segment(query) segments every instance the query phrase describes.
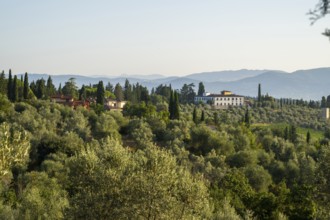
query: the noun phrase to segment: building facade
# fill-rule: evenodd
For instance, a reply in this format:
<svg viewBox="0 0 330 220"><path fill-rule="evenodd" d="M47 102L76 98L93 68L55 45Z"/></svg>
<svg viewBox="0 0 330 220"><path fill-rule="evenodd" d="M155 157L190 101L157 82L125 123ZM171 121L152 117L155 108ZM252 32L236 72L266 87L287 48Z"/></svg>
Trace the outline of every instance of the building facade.
<svg viewBox="0 0 330 220"><path fill-rule="evenodd" d="M90 107L90 102L86 100L84 101L78 100L74 100L74 98L70 96L59 95L55 95L51 97L51 101L56 103L71 107L71 108L75 109L80 106L85 107L83 108L89 109Z"/></svg>
<svg viewBox="0 0 330 220"><path fill-rule="evenodd" d="M122 110L125 105L126 105L127 101L119 101L111 99L107 99L109 100L106 100L105 105L105 109L110 110Z"/></svg>
<svg viewBox="0 0 330 220"><path fill-rule="evenodd" d="M224 90L219 94L204 93L203 96L196 96L194 100L196 104L201 103L210 104L212 107L217 108L239 107L240 107L244 106L245 100L244 101L244 96L233 94L232 92Z"/></svg>
<svg viewBox="0 0 330 220"><path fill-rule="evenodd" d="M322 108L322 114L321 114L323 119L329 119L330 117L330 109L328 108Z"/></svg>

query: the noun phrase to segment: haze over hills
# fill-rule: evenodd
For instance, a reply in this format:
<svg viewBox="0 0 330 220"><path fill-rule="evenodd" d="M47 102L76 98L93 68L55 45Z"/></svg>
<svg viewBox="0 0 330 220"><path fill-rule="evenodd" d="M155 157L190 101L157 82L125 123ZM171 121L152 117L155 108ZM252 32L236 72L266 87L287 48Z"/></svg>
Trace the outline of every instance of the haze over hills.
<svg viewBox="0 0 330 220"><path fill-rule="evenodd" d="M96 84L101 80L106 84L109 82L114 85L117 83L124 85L125 80L128 79L130 83L139 83L147 87L151 90L151 88L156 87L161 84L171 84L172 88L176 89L180 89L184 83L189 84L194 82L196 92L198 88L198 83L202 81L205 86L207 92L218 93L222 90L230 90L237 94L256 97L257 93L257 87L260 82L262 86L262 93L271 95L278 98L282 97L289 98L320 100L322 96L326 96L330 94L330 68L317 68L319 69L300 70L290 73L282 71L262 70L248 70L228 71L208 72L188 75L181 77L176 76L168 77L160 75L150 75L146 76L138 75L131 76L131 75L114 76L110 77L104 76L93 77L91 76L69 75L52 75L53 82L57 86L61 83L63 85L70 78L75 78L78 88L83 85ZM48 74L29 74L29 81L31 82L41 78L48 79Z"/></svg>
<svg viewBox="0 0 330 220"><path fill-rule="evenodd" d="M270 71L268 70L252 70L243 69L239 70L229 70L225 71L207 72L191 74L184 77L186 77L192 79L201 81L206 82L213 82L218 81L225 82L234 81L242 79L259 75L265 72Z"/></svg>

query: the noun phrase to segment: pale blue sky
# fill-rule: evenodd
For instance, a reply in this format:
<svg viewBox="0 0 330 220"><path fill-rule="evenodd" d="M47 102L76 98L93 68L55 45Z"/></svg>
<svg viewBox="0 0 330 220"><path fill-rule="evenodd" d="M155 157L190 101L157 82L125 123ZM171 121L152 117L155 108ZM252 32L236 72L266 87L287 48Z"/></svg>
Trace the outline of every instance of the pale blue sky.
<svg viewBox="0 0 330 220"><path fill-rule="evenodd" d="M306 13L316 4L318 0L216 0L126 0L108 1L64 0L49 1L41 0L0 0L0 70L12 68L14 73L28 72L33 73L66 74L100 75L141 74L184 75L198 72L237 69L275 69L289 71L301 69L330 66L330 41L320 34L326 27L330 27L330 17L321 20L311 27Z"/></svg>

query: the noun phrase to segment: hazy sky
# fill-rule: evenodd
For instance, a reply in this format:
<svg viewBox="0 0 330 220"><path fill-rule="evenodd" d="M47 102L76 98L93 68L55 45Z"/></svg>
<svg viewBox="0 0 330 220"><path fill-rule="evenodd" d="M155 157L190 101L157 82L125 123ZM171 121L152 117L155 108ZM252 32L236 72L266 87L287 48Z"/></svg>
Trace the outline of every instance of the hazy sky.
<svg viewBox="0 0 330 220"><path fill-rule="evenodd" d="M0 0L0 70L4 69L6 73L10 67L15 74L23 72L36 73L98 75L145 74L181 75L199 72L235 69L277 69L291 71L310 68L330 66L330 41L320 33L330 26L330 16L311 26L306 13L315 6L318 0L168 0L88 0L58 0L54 1L36 0Z"/></svg>

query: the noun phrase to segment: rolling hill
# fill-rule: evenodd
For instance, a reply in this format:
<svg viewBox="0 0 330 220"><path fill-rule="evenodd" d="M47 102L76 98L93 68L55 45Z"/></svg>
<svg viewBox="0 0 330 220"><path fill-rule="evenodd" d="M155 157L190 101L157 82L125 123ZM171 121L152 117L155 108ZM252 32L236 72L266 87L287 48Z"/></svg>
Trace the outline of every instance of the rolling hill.
<svg viewBox="0 0 330 220"><path fill-rule="evenodd" d="M83 85L96 84L101 80L106 84L110 82L114 85L117 83L124 85L125 80L128 79L130 83L139 83L147 87L151 90L151 88L156 87L161 84L171 84L172 88L176 89L180 89L184 83L189 84L194 83L197 92L199 82L203 82L207 92L218 93L222 90L230 90L237 94L255 97L257 93L258 84L261 83L262 87L262 93L271 95L278 98L282 97L289 98L320 100L322 96L326 96L330 94L330 68L317 68L319 69L300 70L290 73L281 71L263 70L248 70L226 71L211 72L192 74L182 77L175 76L167 77L160 75L152 75L144 76L140 75L130 76L129 75L108 77L104 76L93 77L91 76L69 75L52 75L53 82L57 87L61 82L62 86L70 78L75 78L78 88ZM48 74L29 74L29 81L31 82L41 78L48 79Z"/></svg>

